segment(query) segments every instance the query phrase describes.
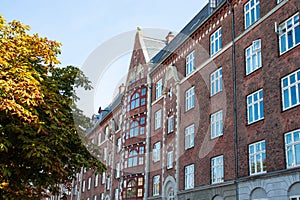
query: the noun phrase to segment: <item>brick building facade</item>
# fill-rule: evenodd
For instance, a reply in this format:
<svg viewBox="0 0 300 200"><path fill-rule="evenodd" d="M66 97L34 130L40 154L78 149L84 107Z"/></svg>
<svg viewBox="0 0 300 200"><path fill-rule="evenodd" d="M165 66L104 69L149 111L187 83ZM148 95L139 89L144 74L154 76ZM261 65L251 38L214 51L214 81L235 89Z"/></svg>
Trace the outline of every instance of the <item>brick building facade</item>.
<svg viewBox="0 0 300 200"><path fill-rule="evenodd" d="M170 32L165 41L147 37L138 29L136 36L126 84L122 86L119 95L108 108L100 114L100 118L88 135L92 143L100 147L102 154L97 156L107 165L106 174L96 175L90 170L84 170L73 184L74 188L70 198L88 200L147 199L213 200L228 199L283 199L300 200L300 59L300 47L299 0L211 0L174 38Z"/></svg>

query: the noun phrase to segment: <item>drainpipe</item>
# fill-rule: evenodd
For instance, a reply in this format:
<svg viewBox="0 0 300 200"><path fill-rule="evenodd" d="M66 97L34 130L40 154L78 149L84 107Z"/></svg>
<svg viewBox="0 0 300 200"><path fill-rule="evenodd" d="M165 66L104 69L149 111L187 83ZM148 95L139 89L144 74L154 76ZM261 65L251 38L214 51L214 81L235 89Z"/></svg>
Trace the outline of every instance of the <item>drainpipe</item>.
<svg viewBox="0 0 300 200"><path fill-rule="evenodd" d="M147 86L148 90L147 113L147 118L146 143L146 161L145 180L145 186L144 199L147 199L149 195L149 188L150 170L150 138L151 134L150 130L151 124L151 120L152 96L152 81L150 77L150 73L148 71L147 78ZM150 67L149 65L148 67Z"/></svg>
<svg viewBox="0 0 300 200"><path fill-rule="evenodd" d="M232 36L232 69L233 87L234 107L234 143L235 163L235 183L236 189L235 187L236 193L236 200L239 200L239 196L238 179L239 172L238 167L238 145L237 126L237 101L236 76L236 72L235 53L235 21L234 17L235 17L232 3L229 2L229 0L226 0L227 3L230 7L231 14L232 18L231 22L232 22L231 30Z"/></svg>

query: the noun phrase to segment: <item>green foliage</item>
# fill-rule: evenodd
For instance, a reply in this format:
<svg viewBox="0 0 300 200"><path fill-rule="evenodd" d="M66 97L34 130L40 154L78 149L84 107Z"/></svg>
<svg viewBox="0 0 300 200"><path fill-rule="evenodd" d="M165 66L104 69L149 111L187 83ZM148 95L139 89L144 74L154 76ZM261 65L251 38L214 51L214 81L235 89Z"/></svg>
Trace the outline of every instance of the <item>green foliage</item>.
<svg viewBox="0 0 300 200"><path fill-rule="evenodd" d="M78 128L79 125L85 128L90 127L90 120L74 105L77 98L74 88L81 87L87 90L91 88L90 83L79 68L71 66L60 68L53 67L58 63L57 56L60 52L60 44L37 35L31 35L27 33L30 28L16 21L7 24L0 14L0 141L0 193L3 199L40 199L48 190L54 194L59 192L58 183L67 186L83 166L94 169L99 172L105 171L105 166L98 160L92 156L83 143L84 132Z"/></svg>

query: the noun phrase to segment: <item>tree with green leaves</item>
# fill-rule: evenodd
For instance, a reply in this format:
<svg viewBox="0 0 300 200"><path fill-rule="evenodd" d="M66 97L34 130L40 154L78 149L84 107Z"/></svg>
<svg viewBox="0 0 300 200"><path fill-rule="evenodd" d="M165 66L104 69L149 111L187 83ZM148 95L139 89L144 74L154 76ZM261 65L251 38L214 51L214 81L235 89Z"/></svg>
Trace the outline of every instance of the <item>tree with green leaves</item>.
<svg viewBox="0 0 300 200"><path fill-rule="evenodd" d="M0 192L3 199L41 199L49 191L53 194L59 194L59 185L68 185L83 166L94 169L100 173L105 170L105 166L88 151L82 139L85 135L83 129L90 127L90 120L74 105L77 98L75 88L91 89L90 83L85 75L78 68L71 66L60 68L54 66L59 63L57 56L60 52L60 43L41 37L37 34L31 35L28 32L30 28L17 21L7 23L0 14L0 160Z"/></svg>

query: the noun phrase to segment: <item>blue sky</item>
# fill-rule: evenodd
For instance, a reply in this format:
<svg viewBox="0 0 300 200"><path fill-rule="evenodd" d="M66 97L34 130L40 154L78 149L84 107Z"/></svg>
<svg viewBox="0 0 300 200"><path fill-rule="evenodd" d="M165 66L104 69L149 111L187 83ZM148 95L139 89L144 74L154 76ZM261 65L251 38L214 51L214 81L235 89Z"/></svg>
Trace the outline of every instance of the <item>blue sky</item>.
<svg viewBox="0 0 300 200"><path fill-rule="evenodd" d="M62 43L62 55L59 56L63 66L70 65L81 67L87 63L87 59L98 48L107 42L116 37L125 33L133 38L136 27L140 26L144 30L150 29L153 30L157 29L178 32L197 14L208 0L187 0L183 1L165 0L153 0L149 1L137 0L110 0L108 1L100 0L0 0L0 12L7 21L18 20L25 24L30 25L32 33L37 33L50 39L58 41ZM93 99L92 108L88 108L87 115L97 111L98 105L104 107L110 103L114 92L117 85L128 69L130 52L125 53L109 63L111 70L106 70L105 79L94 84L95 91L89 98ZM89 66L90 69L94 66Z"/></svg>

